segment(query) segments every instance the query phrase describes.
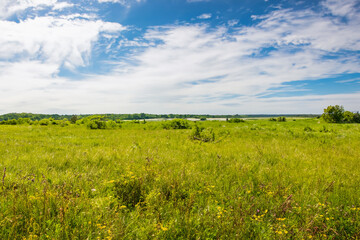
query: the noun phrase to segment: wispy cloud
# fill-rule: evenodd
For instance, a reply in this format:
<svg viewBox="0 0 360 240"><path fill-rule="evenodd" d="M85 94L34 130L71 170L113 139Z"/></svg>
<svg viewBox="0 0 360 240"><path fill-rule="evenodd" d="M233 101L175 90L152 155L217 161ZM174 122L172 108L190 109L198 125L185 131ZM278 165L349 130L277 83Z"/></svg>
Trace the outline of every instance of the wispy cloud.
<svg viewBox="0 0 360 240"><path fill-rule="evenodd" d="M209 13L206 13L202 14L196 17L199 19L210 19L212 16L213 15Z"/></svg>
<svg viewBox="0 0 360 240"><path fill-rule="evenodd" d="M117 3L127 7L131 7L134 3L135 4L141 3L147 1L145 0L98 0L99 3Z"/></svg>
<svg viewBox="0 0 360 240"><path fill-rule="evenodd" d="M102 32L107 34L116 33L126 28L117 23L104 22L100 20L72 19L66 19L49 16L47 17L38 17L19 22L19 23L7 21L0 21L0 31L2 35L0 39L0 59L10 59L14 58L21 59L31 59L36 58L44 62L55 63L60 66L64 65L70 68L78 66L84 66L87 59L91 56L92 44L97 41Z"/></svg>
<svg viewBox="0 0 360 240"><path fill-rule="evenodd" d="M360 80L360 78L354 78L354 79L340 80L335 82L338 83L350 83L355 82Z"/></svg>
<svg viewBox="0 0 360 240"><path fill-rule="evenodd" d="M89 75L80 81L59 77L58 73L61 66L66 66L73 69L79 66L86 66L91 56L94 44L105 34L116 37L125 28L119 24L105 22L98 19L39 17L19 22L0 21L0 32L5 33L0 36L0 79L9 79L1 82L0 93L2 97L0 109L12 109L12 111L50 111L47 105L70 113L89 112L144 112L155 112L254 113L319 113L326 104L341 104L351 111L360 105L360 93L316 95L262 98L259 96L283 89L284 84L301 80L313 80L343 73L360 73L360 34L358 30L360 23L360 15L352 8L337 9L337 1L328 0L323 3L321 12L310 9L298 11L287 9L276 10L264 15L257 16L257 21L251 26L240 26L231 24L212 27L207 24L183 24L153 27L146 30L145 34L136 40L112 41L113 46L121 47L133 47L134 51L122 57L121 61L112 62L113 70L104 75ZM346 0L346 4L355 4L356 1ZM137 51L140 45L142 51Z"/></svg>
<svg viewBox="0 0 360 240"><path fill-rule="evenodd" d="M2 0L0 3L0 19L5 19L28 9L41 10L45 7L49 7L53 9L54 10L60 10L66 8L68 8L74 6L74 4L63 1L64 2L59 2L56 0Z"/></svg>

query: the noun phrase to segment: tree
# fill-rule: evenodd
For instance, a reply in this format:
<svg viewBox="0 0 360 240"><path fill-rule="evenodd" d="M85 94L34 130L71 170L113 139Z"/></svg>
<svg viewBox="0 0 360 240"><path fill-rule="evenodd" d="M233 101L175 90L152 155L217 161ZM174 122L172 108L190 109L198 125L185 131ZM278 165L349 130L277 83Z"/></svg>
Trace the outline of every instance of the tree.
<svg viewBox="0 0 360 240"><path fill-rule="evenodd" d="M359 112L355 112L357 113L354 113L353 120L353 122L358 123L360 123L360 116Z"/></svg>
<svg viewBox="0 0 360 240"><path fill-rule="evenodd" d="M78 119L78 116L77 115L73 115L70 120L71 123L74 124L75 124Z"/></svg>
<svg viewBox="0 0 360 240"><path fill-rule="evenodd" d="M344 118L344 110L343 106L338 106L340 105L331 106L331 105L324 109L324 114L323 112L322 117L326 122L333 123L338 123L343 122Z"/></svg>
<svg viewBox="0 0 360 240"><path fill-rule="evenodd" d="M354 113L353 113L349 111L345 111L344 114L344 120L346 123L350 123L354 122Z"/></svg>

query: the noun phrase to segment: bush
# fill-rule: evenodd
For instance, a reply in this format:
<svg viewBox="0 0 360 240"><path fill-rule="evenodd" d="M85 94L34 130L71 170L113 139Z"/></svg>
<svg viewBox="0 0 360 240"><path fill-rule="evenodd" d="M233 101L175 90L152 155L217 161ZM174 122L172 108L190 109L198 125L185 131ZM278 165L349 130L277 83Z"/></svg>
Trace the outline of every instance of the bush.
<svg viewBox="0 0 360 240"><path fill-rule="evenodd" d="M344 116L344 110L343 106L338 106L340 105L331 106L331 105L324 109L324 113L322 114L322 118L323 118L325 122L334 123L339 123L343 122Z"/></svg>
<svg viewBox="0 0 360 240"><path fill-rule="evenodd" d="M343 121L347 123L350 123L354 122L354 113L353 113L349 111L345 111L343 115Z"/></svg>
<svg viewBox="0 0 360 240"><path fill-rule="evenodd" d="M115 121L109 120L111 121L107 121L106 124L106 128L110 129L114 129L118 127L118 126Z"/></svg>
<svg viewBox="0 0 360 240"><path fill-rule="evenodd" d="M65 118L62 122L61 120L60 126L63 127L64 127L68 126L72 123L66 119Z"/></svg>
<svg viewBox="0 0 360 240"><path fill-rule="evenodd" d="M17 124L30 124L31 123L31 119L29 118L20 118L17 120Z"/></svg>
<svg viewBox="0 0 360 240"><path fill-rule="evenodd" d="M286 118L282 116L283 117L278 117L276 120L276 121L281 122L286 122Z"/></svg>
<svg viewBox="0 0 360 240"><path fill-rule="evenodd" d="M78 120L78 116L74 115L70 118L70 120L71 124L75 124Z"/></svg>
<svg viewBox="0 0 360 240"><path fill-rule="evenodd" d="M43 119L39 121L39 124L43 126L46 126L50 124L50 123L49 119Z"/></svg>
<svg viewBox="0 0 360 240"><path fill-rule="evenodd" d="M163 124L163 128L166 129L189 129L191 128L190 123L188 120L180 119L175 119L173 120L164 122Z"/></svg>
<svg viewBox="0 0 360 240"><path fill-rule="evenodd" d="M354 113L353 120L354 123L360 123L360 116L359 112L355 112L357 113Z"/></svg>
<svg viewBox="0 0 360 240"><path fill-rule="evenodd" d="M246 122L242 119L238 118L230 118L232 119L228 119L227 122L232 123L237 123Z"/></svg>
<svg viewBox="0 0 360 240"><path fill-rule="evenodd" d="M192 130L190 137L191 139L195 140L199 140L205 142L211 142L215 140L215 134L212 128L208 128L200 127L197 125L195 125Z"/></svg>
<svg viewBox="0 0 360 240"><path fill-rule="evenodd" d="M87 123L87 127L90 129L106 129L106 122L101 120L92 120Z"/></svg>

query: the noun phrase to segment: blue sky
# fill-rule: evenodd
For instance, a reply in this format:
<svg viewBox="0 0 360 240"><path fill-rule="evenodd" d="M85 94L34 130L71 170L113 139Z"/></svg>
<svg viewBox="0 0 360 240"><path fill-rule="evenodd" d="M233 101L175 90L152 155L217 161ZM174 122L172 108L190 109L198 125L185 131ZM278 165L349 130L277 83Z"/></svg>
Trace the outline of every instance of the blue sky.
<svg viewBox="0 0 360 240"><path fill-rule="evenodd" d="M57 113L133 113L137 112L158 113L258 114L267 113L321 113L326 106L338 104L352 111L360 111L360 2L356 0L324 0L320 1L270 0L73 0L1 0L0 8L0 114L11 112Z"/></svg>

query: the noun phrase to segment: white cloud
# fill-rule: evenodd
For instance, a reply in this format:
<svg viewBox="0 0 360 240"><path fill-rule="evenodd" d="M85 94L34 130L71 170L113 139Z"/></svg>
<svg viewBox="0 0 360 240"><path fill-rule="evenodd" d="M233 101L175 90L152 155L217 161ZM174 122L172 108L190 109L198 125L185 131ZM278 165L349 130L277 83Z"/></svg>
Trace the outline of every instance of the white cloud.
<svg viewBox="0 0 360 240"><path fill-rule="evenodd" d="M27 59L38 59L44 62L58 64L59 68L63 64L69 68L73 68L77 66L84 66L91 54L92 44L98 40L99 36L103 33L110 34L119 32L125 29L121 24L105 22L100 20L70 19L58 18L50 16L47 17L38 17L19 22L19 23L7 21L0 21L0 32L2 32L0 39L0 59L10 59L14 58Z"/></svg>
<svg viewBox="0 0 360 240"><path fill-rule="evenodd" d="M202 14L196 17L199 19L210 19L212 16L213 15L209 13L206 13Z"/></svg>
<svg viewBox="0 0 360 240"><path fill-rule="evenodd" d="M358 1L354 0L340 0L342 1L336 0L327 0L322 2L322 5L330 11L333 15L340 16L346 16L358 14L356 10L356 9L355 5L359 3Z"/></svg>
<svg viewBox="0 0 360 240"><path fill-rule="evenodd" d="M102 34L116 34L124 28L120 25L108 23L93 19L42 17L15 23L0 21L0 32L5 33L0 36L0 78L0 108L4 111L48 112L87 113L111 112L198 113L320 113L323 107L332 104L340 104L351 110L359 110L360 100L360 93L298 96L298 97L265 97L277 91L271 89L279 87L288 82L325 78L335 74L360 72L359 56L360 38L358 31L360 20L352 11L342 10L341 14L346 17L346 21L340 21L335 17L309 10L300 11L286 10L276 10L265 16L257 16L259 23L250 27L234 28L222 26L217 28L211 28L204 24L150 28L143 37L144 42L124 40L120 42L121 46L146 46L143 51L135 52L122 62L114 63L115 69L106 75L92 75L80 81L74 81L58 77L59 65L69 63L72 67L84 65L91 54L92 46ZM324 9L329 12L337 2L326 1ZM339 51L353 52L353 54L339 54ZM16 59L11 63L1 59Z"/></svg>
<svg viewBox="0 0 360 240"><path fill-rule="evenodd" d="M51 9L56 10L61 10L65 8L69 8L74 6L74 4L65 2L56 2L53 6L53 8Z"/></svg>
<svg viewBox="0 0 360 240"><path fill-rule="evenodd" d="M117 3L127 7L132 7L130 6L136 3L138 4L139 3L146 2L146 0L98 0L99 3Z"/></svg>
<svg viewBox="0 0 360 240"><path fill-rule="evenodd" d="M56 0L1 0L0 3L0 19L5 19L28 9L40 10L45 7L50 7L54 10L59 10L70 7L74 6L74 4L66 2L59 2Z"/></svg>
<svg viewBox="0 0 360 240"><path fill-rule="evenodd" d="M232 27L238 24L239 22L239 20L233 19L234 20L229 20L228 23L229 26Z"/></svg>

